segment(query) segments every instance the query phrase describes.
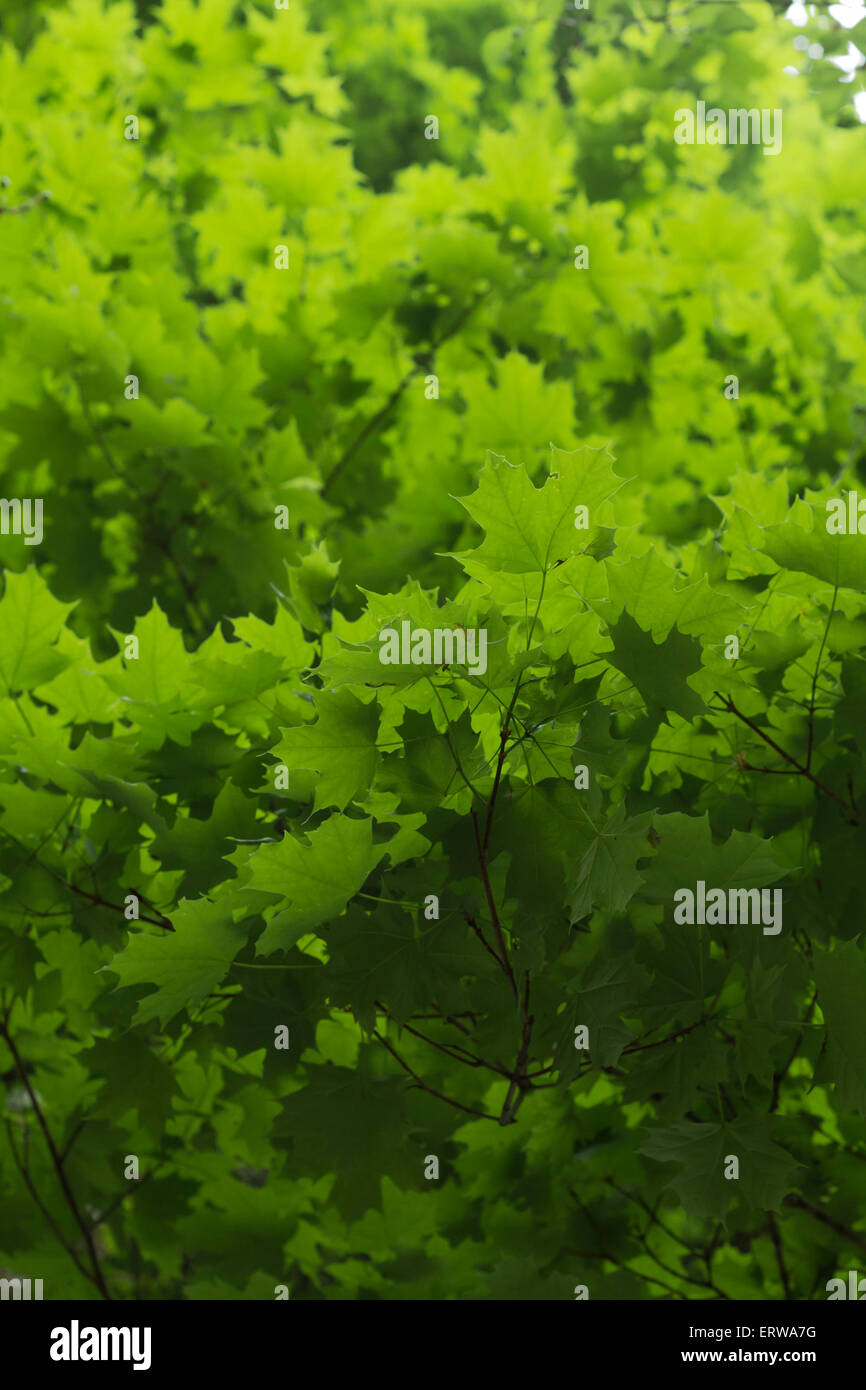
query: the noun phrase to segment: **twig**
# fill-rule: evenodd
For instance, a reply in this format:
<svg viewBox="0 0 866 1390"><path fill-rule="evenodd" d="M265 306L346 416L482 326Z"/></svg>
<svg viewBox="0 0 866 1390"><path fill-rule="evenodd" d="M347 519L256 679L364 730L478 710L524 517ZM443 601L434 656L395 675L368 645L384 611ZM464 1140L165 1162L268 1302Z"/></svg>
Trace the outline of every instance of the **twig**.
<svg viewBox="0 0 866 1390"><path fill-rule="evenodd" d="M789 1276L784 1256L784 1252L779 1229L774 1215L771 1211L768 1215L768 1224L776 1256L777 1264L784 1289L786 1300L791 1301L793 1297Z"/></svg>
<svg viewBox="0 0 866 1390"><path fill-rule="evenodd" d="M779 1072L774 1073L772 1093L770 1108L770 1114L775 1111L779 1102L781 1084L787 1075L801 1047L805 1034L805 1028L809 1025L817 1000L817 990L808 1007L799 1033L795 1041L794 1046L786 1062Z"/></svg>
<svg viewBox="0 0 866 1390"><path fill-rule="evenodd" d="M500 964L509 981L515 1000L519 1002L519 992L508 955L503 933L490 883L485 853L482 844L476 812L473 807L471 814L474 830L480 871L489 910L499 948L499 956Z"/></svg>
<svg viewBox="0 0 866 1390"><path fill-rule="evenodd" d="M48 190L44 190L17 206L0 206L0 216L9 214L14 215L22 213L42 202L50 199L51 195Z"/></svg>
<svg viewBox="0 0 866 1390"><path fill-rule="evenodd" d="M785 750L752 720L740 711L731 699L723 696L716 690L715 696L721 700L726 711L735 715L796 770L797 774L805 777L818 789L826 794L845 810L848 815L853 815L858 822L861 817L856 805L846 803L829 787L814 776L811 771ZM744 761L740 765L749 771L762 772L770 772L774 770L754 767Z"/></svg>
<svg viewBox="0 0 866 1390"><path fill-rule="evenodd" d="M429 1037L413 1027L407 1022L401 1023L392 1016L387 1008L379 1000L375 1000L375 1006L400 1028L405 1028L406 1031L455 1060L473 1068L484 1067L507 1078L511 1079L511 1074L504 1068L472 1053L456 1044L443 1044Z"/></svg>
<svg viewBox="0 0 866 1390"><path fill-rule="evenodd" d="M163 537L152 516L152 499L147 498L133 478L129 476L116 460L96 425L82 382L77 373L73 372L72 376L77 386L84 416L94 442L111 470L138 499L143 505L145 517L140 524L143 538L153 543L170 562L186 595L191 611L203 634L207 632L209 624L199 605L195 589L181 563L174 554L169 540Z"/></svg>
<svg viewBox="0 0 866 1390"><path fill-rule="evenodd" d="M48 1224L55 1237L85 1279L92 1283L96 1283L94 1276L81 1262L74 1248L68 1244L66 1238L42 1200L23 1161L19 1155L11 1122L6 1119L5 1124L11 1152L16 1166L36 1205Z"/></svg>
<svg viewBox="0 0 866 1390"><path fill-rule="evenodd" d="M446 1102L453 1107L474 1116L498 1122L498 1117L466 1106L425 1083L385 1038L374 1029L372 1034L391 1054L403 1069L410 1075L423 1090Z"/></svg>
<svg viewBox="0 0 866 1390"><path fill-rule="evenodd" d="M816 661L809 704L807 755L806 762L806 768L810 770L812 757L814 737L814 723L816 688L822 657L834 611L836 599L838 594L838 582L834 587L829 611Z"/></svg>
<svg viewBox="0 0 866 1390"><path fill-rule="evenodd" d="M63 1167L63 1162L58 1152L37 1096L31 1084L22 1060L5 1021L0 1031L9 1049L22 1083L26 1089L38 1123L45 1139L58 1180L68 1205L81 1231L93 1269L93 1279L103 1299L111 1302L111 1295L106 1286L91 1232L81 1213Z"/></svg>
<svg viewBox="0 0 866 1390"><path fill-rule="evenodd" d="M497 964L501 969L502 962L499 956L492 948L472 915L468 914L464 914L465 920L476 935L486 950L491 956Z"/></svg>
<svg viewBox="0 0 866 1390"><path fill-rule="evenodd" d="M424 366L416 366L406 373L380 409L369 419L346 449L322 485L320 496L325 497L338 477L366 440L378 427L387 416L412 381L424 370ZM462 313L451 327L438 338L432 345L428 356L434 353L459 331L470 316L486 296L487 291L477 297Z"/></svg>
<svg viewBox="0 0 866 1390"><path fill-rule="evenodd" d="M89 892L67 880L60 874L31 853L28 857L28 863L31 858L37 866L52 877L66 889L96 904L110 909L118 913L123 913L123 907L105 900L101 896ZM169 919L164 917L159 919L142 914L138 919L174 932L175 929ZM0 832L24 853L27 847L10 832L4 828L0 828Z"/></svg>
<svg viewBox="0 0 866 1390"><path fill-rule="evenodd" d="M665 1281L633 1269L606 1251L602 1251L593 1255L582 1255L582 1258L597 1259L608 1262L621 1269L632 1276L657 1284L666 1289L680 1299L684 1299L685 1295L673 1288ZM589 1210L571 1187L567 1187L567 1191L587 1218L597 1237L599 1233L597 1224Z"/></svg>
<svg viewBox="0 0 866 1390"><path fill-rule="evenodd" d="M860 1235L836 1220L820 1208L816 1207L801 1197L795 1194L790 1194L784 1199L787 1206L804 1211L836 1232L866 1252L866 1238Z"/></svg>
<svg viewBox="0 0 866 1390"><path fill-rule="evenodd" d="M128 1188L117 1196L112 1201L99 1215L92 1223L90 1229L95 1230L100 1225L104 1223L117 1208L145 1183L151 1179L167 1160L162 1160L140 1179L131 1183Z"/></svg>

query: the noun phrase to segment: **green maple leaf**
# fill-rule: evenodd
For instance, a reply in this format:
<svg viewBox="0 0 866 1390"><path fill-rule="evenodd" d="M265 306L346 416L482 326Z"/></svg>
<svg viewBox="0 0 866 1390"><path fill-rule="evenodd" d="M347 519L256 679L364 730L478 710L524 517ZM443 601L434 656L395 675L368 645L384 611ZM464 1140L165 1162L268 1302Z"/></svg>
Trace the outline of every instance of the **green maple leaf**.
<svg viewBox="0 0 866 1390"><path fill-rule="evenodd" d="M326 546L322 544L307 554L302 555L298 564L293 566L287 565L291 597L301 623L309 632L320 633L327 627L320 611L329 601L339 574L340 562L329 560Z"/></svg>
<svg viewBox="0 0 866 1390"><path fill-rule="evenodd" d="M388 1175L407 1187L420 1170L420 1156L414 1158L407 1143L408 1125L404 1108L405 1083L399 1078L376 1079L366 1071L327 1065L311 1069L308 1086L287 1098L283 1117L276 1123L275 1134L292 1138L292 1166L297 1172L313 1174L317 1179L328 1172L336 1175L332 1198L344 1216L353 1220L369 1208L380 1206L382 1178Z"/></svg>
<svg viewBox="0 0 866 1390"><path fill-rule="evenodd" d="M264 1051L262 1077L265 1083L298 1067L304 1050L315 1044L315 1024L321 999L321 989L318 978L322 968L310 957L304 956L312 968L287 971L277 970L238 970L244 988L230 1002L224 1014L220 1034L220 1042L236 1050L240 1056ZM282 1025L289 1029L290 1047L285 1051L274 1048L275 1028Z"/></svg>
<svg viewBox="0 0 866 1390"><path fill-rule="evenodd" d="M680 633L693 637L723 636L734 630L747 611L741 605L712 589L705 574L696 582L682 585L680 572L665 564L654 548L645 554L622 564L614 564L607 567L611 601L629 614L642 629L650 631L655 639L662 639L675 626Z"/></svg>
<svg viewBox="0 0 866 1390"><path fill-rule="evenodd" d="M450 725L447 738L437 729L431 715L408 710L399 729L405 745L401 752L386 758L378 780L380 785L399 794L402 804L432 810L444 804L449 797L465 788L455 762L455 754L462 767L471 769L470 776L476 771L478 737L472 727L469 712L465 710Z"/></svg>
<svg viewBox="0 0 866 1390"><path fill-rule="evenodd" d="M339 649L332 655L325 657L317 669L317 673L330 688L348 685L383 687L386 694L389 687L408 687L439 673L437 667L406 664L386 664L380 660L381 646L378 636L362 644L342 643ZM403 614L388 625L399 630Z"/></svg>
<svg viewBox="0 0 866 1390"><path fill-rule="evenodd" d="M622 912L643 882L643 876L635 867L638 860L650 855L651 849L647 834L652 817L649 812L628 819L622 802L595 836L580 861L576 880L571 890L570 905L571 922L578 922L596 907L601 907L612 913Z"/></svg>
<svg viewBox="0 0 866 1390"><path fill-rule="evenodd" d="M123 660L119 656L102 668L103 678L113 691L129 700L158 705L170 705L179 699L190 661L180 632L170 625L155 599L145 616L136 620L133 633L138 639L138 658ZM123 652L125 633L113 632L119 647Z"/></svg>
<svg viewBox="0 0 866 1390"><path fill-rule="evenodd" d="M71 658L63 654L55 645L69 613L77 605L63 603L53 597L44 580L33 566L21 573L6 571L4 595L0 603L0 680L5 694L31 689L53 678L68 665Z"/></svg>
<svg viewBox="0 0 866 1390"><path fill-rule="evenodd" d="M722 1040L712 1035L711 1029L701 1029L667 1046L638 1053L627 1058L629 1073L626 1094L628 1099L646 1101L651 1095L657 1104L660 1119L673 1119L699 1101L700 1086L711 1086L728 1076L728 1054ZM657 1099L660 1092L665 1099Z"/></svg>
<svg viewBox="0 0 866 1390"><path fill-rule="evenodd" d="M858 534L829 534L826 529L826 517L817 509L813 509L813 531L806 531L790 520L776 526L762 528L764 551L782 568L808 574L831 585L853 589L861 593L866 592L866 538Z"/></svg>
<svg viewBox="0 0 866 1390"><path fill-rule="evenodd" d="M206 892L214 883L225 877L225 869L220 856L231 849L233 839L251 839L256 833L255 803L248 798L231 782L225 782L214 800L210 816L206 820L190 816L178 817L170 829L164 826L150 845L150 853L170 869L184 868L185 873L181 882L184 893L189 896Z"/></svg>
<svg viewBox="0 0 866 1390"><path fill-rule="evenodd" d="M207 1264L234 1284L242 1283L264 1263L272 1270L282 1270L283 1244L296 1228L298 1217L309 1212L309 1195L306 1184L271 1175L264 1187L253 1187L232 1177L225 1162L224 1171L217 1177L210 1174L202 1189L203 1199L197 1209L188 1210L176 1220L177 1232L183 1248L197 1249ZM204 1156L194 1155L178 1159L177 1166L182 1176L198 1176L196 1159ZM285 1282L271 1278L270 1297L276 1282Z"/></svg>
<svg viewBox="0 0 866 1390"><path fill-rule="evenodd" d="M488 570L515 573L545 572L556 562L585 549L588 531L575 529L575 506L587 506L591 522L594 510L621 488L624 481L613 472L611 455L606 449L585 447L574 451L552 450L551 474L540 489L532 484L524 464L514 466L500 456L489 455L475 494L458 500L485 531L485 539L478 548L455 557L484 565Z"/></svg>
<svg viewBox="0 0 866 1390"><path fill-rule="evenodd" d="M653 829L659 838L652 863L645 868L646 882L640 894L649 901L672 905L675 891L683 887L691 887L701 878L708 888L720 888L726 892L731 888L763 888L785 876L789 869L773 852L772 839L734 829L727 841L720 843L713 842L708 812L698 818L675 812L653 818Z"/></svg>
<svg viewBox="0 0 866 1390"><path fill-rule="evenodd" d="M827 1031L827 1065L822 1065L822 1080L835 1082L840 1105L866 1115L866 1036L863 1029L866 1016L866 963L862 950L854 940L837 945L832 952L816 950L814 968L818 991L818 998Z"/></svg>
<svg viewBox="0 0 866 1390"><path fill-rule="evenodd" d="M279 657L290 669L304 669L310 664L315 650L312 644L305 640L300 623L282 605L278 605L273 624L268 624L254 616L232 619L235 633L255 650L262 650Z"/></svg>
<svg viewBox="0 0 866 1390"><path fill-rule="evenodd" d="M232 961L247 941L247 931L233 923L230 898L215 902L205 899L181 901L172 913L173 933L165 931L158 935L150 930L132 935L125 949L114 956L107 967L121 978L119 987L154 983L156 990L139 1000L134 1022L143 1023L156 1018L164 1025L184 1008L191 1008L207 996L224 978Z"/></svg>
<svg viewBox="0 0 866 1390"><path fill-rule="evenodd" d="M277 894L291 904L270 920L256 947L257 954L269 954L278 950L288 950L300 937L340 914L387 850L387 846L374 846L372 840L372 820L334 815L310 834L306 844L287 834L278 844L262 846L252 858L250 887Z"/></svg>
<svg viewBox="0 0 866 1390"><path fill-rule="evenodd" d="M254 699L274 687L281 674L284 662L281 657L264 650L249 651L239 644L225 644L229 657L205 658L199 655L192 668L192 675L196 686L195 697L197 704L202 697L211 706L229 706L244 701Z"/></svg>
<svg viewBox="0 0 866 1390"><path fill-rule="evenodd" d="M614 644L614 652L606 655L607 661L632 681L644 699L650 712L667 720L667 711L672 710L689 721L705 710L704 702L687 683L688 679L702 668L700 643L674 629L662 642L656 643L648 632L643 631L628 613L624 612L616 624L609 625L609 635Z"/></svg>
<svg viewBox="0 0 866 1390"><path fill-rule="evenodd" d="M24 995L33 984L35 977L35 966L44 959L34 941L29 937L4 925L0 931L0 976L7 985Z"/></svg>
<svg viewBox="0 0 866 1390"><path fill-rule="evenodd" d="M62 628L55 649L70 662L60 673L37 688L38 697L55 705L66 721L81 723L105 723L117 717L121 708L119 698L111 692L99 674L98 663L92 658L90 642L79 638L67 628Z"/></svg>
<svg viewBox="0 0 866 1390"><path fill-rule="evenodd" d="M601 1067L616 1065L624 1048L634 1037L633 1031L622 1022L622 1017L649 982L649 974L627 962L599 955L594 958L583 971L577 984L569 991L571 997L563 1014L557 1017L557 1027L561 1027L561 1037L554 1054L559 1070L570 1070L589 1057L594 1065ZM589 1031L587 1052L574 1048L574 1030L576 1025L585 1025Z"/></svg>
<svg viewBox="0 0 866 1390"><path fill-rule="evenodd" d="M725 1125L684 1121L666 1129L654 1130L639 1148L639 1152L659 1162L677 1164L678 1171L670 1182L687 1212L699 1218L723 1222L733 1203L741 1197L748 1208L756 1212L779 1211L783 1199L792 1188L796 1171L801 1165L784 1149L772 1141L773 1123L765 1117L740 1119ZM735 1179L723 1176L729 1154L739 1159L739 1177Z"/></svg>
<svg viewBox="0 0 866 1390"><path fill-rule="evenodd" d="M663 932L663 944L660 950L647 951L643 958L654 974L653 992L644 999L643 1016L651 1027L675 1024L692 1025L704 1014L706 1000L715 996L729 971L726 963L711 955L708 935L698 931L692 926L665 921Z"/></svg>
<svg viewBox="0 0 866 1390"><path fill-rule="evenodd" d="M129 1029L123 1035L98 1039L86 1055L88 1069L93 1077L104 1082L95 1105L96 1114L119 1121L131 1108L137 1110L142 1125L153 1134L159 1135L172 1113L171 1098L177 1094L176 1077L169 1063L157 1057L144 1033Z"/></svg>
<svg viewBox="0 0 866 1390"><path fill-rule="evenodd" d="M365 1029L374 1026L376 999L380 1000L399 1023L408 1019L413 1012L435 1002L448 1013L466 1006L460 991L461 977L487 976L489 958L460 914L436 923L424 923L417 933L409 910L382 906L372 916L353 909L323 932L331 960L332 997L335 1003L350 1003Z"/></svg>
<svg viewBox="0 0 866 1390"><path fill-rule="evenodd" d="M272 751L273 755L290 769L304 769L316 772L314 810L335 807L341 812L349 802L363 796L369 788L378 758L376 743L379 719L375 701L364 704L347 689L334 692L317 692L315 702L318 717L314 725L282 729L280 742Z"/></svg>
<svg viewBox="0 0 866 1390"><path fill-rule="evenodd" d="M146 824L158 833L165 834L168 829L165 819L156 809L158 797L151 787L144 783L133 783L105 774L99 774L80 768L80 772L94 788L98 796L111 803L129 810L136 822Z"/></svg>

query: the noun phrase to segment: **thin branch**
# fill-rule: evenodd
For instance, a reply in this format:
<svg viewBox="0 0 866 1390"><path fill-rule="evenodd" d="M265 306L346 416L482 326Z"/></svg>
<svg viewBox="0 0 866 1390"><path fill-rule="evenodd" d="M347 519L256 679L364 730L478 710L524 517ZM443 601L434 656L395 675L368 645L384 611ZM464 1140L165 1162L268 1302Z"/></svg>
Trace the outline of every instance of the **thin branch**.
<svg viewBox="0 0 866 1390"><path fill-rule="evenodd" d="M110 1204L104 1209L92 1223L90 1229L95 1231L98 1226L104 1223L117 1208L145 1183L151 1179L167 1160L162 1160L140 1179L130 1183L127 1189L114 1198Z"/></svg>
<svg viewBox="0 0 866 1390"><path fill-rule="evenodd" d="M721 700L726 711L735 715L788 763L795 769L797 774L805 777L819 790L825 793L857 821L861 819L859 811L855 805L846 803L829 787L818 779L812 772L778 744L757 724L739 710L732 700L715 691L716 697ZM744 761L741 765L748 770L760 772L773 770L752 767Z"/></svg>
<svg viewBox="0 0 866 1390"><path fill-rule="evenodd" d="M477 815L473 807L471 814L475 837L480 871L489 910L499 948L499 956L500 964L509 981L515 1000L519 1002L519 993L509 958L489 878L486 857L482 844Z"/></svg>
<svg viewBox="0 0 866 1390"><path fill-rule="evenodd" d="M90 1229L83 1217L63 1167L63 1162L58 1152L52 1135L19 1053L7 1025L3 1023L0 1031L10 1051L21 1081L27 1092L38 1123L45 1139L58 1180L68 1205L81 1231L90 1259L95 1283L103 1299L111 1302L111 1295L107 1289Z"/></svg>
<svg viewBox="0 0 866 1390"><path fill-rule="evenodd" d="M123 913L123 907L112 903L95 894L90 893L74 884L57 876L64 887L96 904L113 910L119 913ZM167 918L159 919L151 917L145 914L141 914L136 920L144 921L170 931L174 932L175 928ZM40 867L47 868L40 860Z"/></svg>
<svg viewBox="0 0 866 1390"><path fill-rule="evenodd" d="M661 1268L667 1273L680 1280L711 1291L717 1293L721 1299L728 1300L729 1296L715 1286L712 1282L695 1278L665 1264L649 1245L646 1233L638 1233L638 1239L649 1257Z"/></svg>
<svg viewBox="0 0 866 1390"><path fill-rule="evenodd" d="M413 1027L407 1022L401 1023L392 1016L389 1011L379 1000L375 1000L375 1006L400 1028L404 1028L408 1032L453 1059L473 1068L482 1067L510 1079L512 1074L504 1068L472 1053L456 1044L443 1044L429 1037Z"/></svg>
<svg viewBox="0 0 866 1390"><path fill-rule="evenodd" d="M412 1077L422 1090L444 1101L453 1107L474 1116L498 1122L498 1117L467 1106L442 1093L426 1084L385 1038L374 1029L372 1034L391 1054L403 1069Z"/></svg>
<svg viewBox="0 0 866 1390"><path fill-rule="evenodd" d="M64 878L61 874L32 854L28 856L28 863L31 858L37 866L52 877L65 888L97 905L102 906L122 914L124 910L122 906L109 902L97 894L90 893ZM137 920L144 921L170 931L174 933L175 929L169 919L164 917L158 919L143 914ZM0 833L6 836L22 853L26 853L26 846L10 832L4 828L0 827Z"/></svg>
<svg viewBox="0 0 866 1390"><path fill-rule="evenodd" d="M96 1283L94 1276L81 1262L74 1248L69 1245L63 1233L42 1200L23 1161L18 1152L11 1121L5 1120L8 1139L14 1162L35 1204L43 1216L58 1242L73 1262L83 1277L92 1283Z"/></svg>
<svg viewBox="0 0 866 1390"><path fill-rule="evenodd" d="M776 1260L784 1290L786 1300L791 1301L793 1297L789 1275L784 1256L784 1252L779 1227L774 1215L771 1211L768 1215L768 1224L776 1256Z"/></svg>
<svg viewBox="0 0 866 1390"><path fill-rule="evenodd" d="M779 1102L781 1085L788 1073L798 1053L804 1039L806 1026L808 1027L817 1002L817 990L813 996L803 1020L801 1028L788 1059L779 1072L774 1073L772 1095L770 1107L770 1114L775 1111Z"/></svg>
<svg viewBox="0 0 866 1390"><path fill-rule="evenodd" d="M486 938L483 934L474 917L468 914L464 914L466 921L478 938L486 950L496 962L497 966L501 968L502 962L500 958L490 945Z"/></svg>
<svg viewBox="0 0 866 1390"><path fill-rule="evenodd" d="M82 381L76 372L71 372L77 386L84 416L93 440L110 469L136 497L142 504L144 515L140 522L142 537L153 544L169 560L185 593L190 609L202 633L207 633L209 623L199 605L196 591L179 559L174 555L170 541L164 536L152 516L152 500L146 497L134 479L130 477L116 460L96 425Z"/></svg>
<svg viewBox="0 0 866 1390"><path fill-rule="evenodd" d="M806 768L810 770L813 750L814 734L814 723L816 688L822 657L834 611L838 590L838 582L834 588L827 619L818 653L813 678L809 706L807 755Z"/></svg>
<svg viewBox="0 0 866 1390"><path fill-rule="evenodd" d="M826 1225L840 1235L861 1249L866 1251L866 1238L837 1221L827 1213L796 1194L789 1194L785 1199L786 1205L795 1209L804 1211L817 1220Z"/></svg>
<svg viewBox="0 0 866 1390"><path fill-rule="evenodd" d="M609 1252L602 1251L593 1255L582 1255L582 1258L597 1259L608 1262L627 1273L646 1282L654 1283L666 1289L680 1299L684 1299L685 1295L657 1277L634 1270L614 1256ZM567 1187L567 1191L587 1218L597 1237L600 1231L590 1211L571 1187Z"/></svg>
<svg viewBox="0 0 866 1390"><path fill-rule="evenodd" d="M384 404L364 425L346 449L322 485L320 496L326 497L333 484L364 443L385 419L410 384L425 368L419 364L407 372L392 392ZM473 300L458 317L454 324L432 344L428 357L434 353L459 331L485 297L487 292Z"/></svg>
<svg viewBox="0 0 866 1390"><path fill-rule="evenodd" d="M72 1147L79 1134L81 1133L86 1123L86 1119L81 1119L75 1125L60 1154L60 1161L64 1163Z"/></svg>
<svg viewBox="0 0 866 1390"><path fill-rule="evenodd" d="M0 216L5 215L16 215L28 211L33 207L44 201L50 200L51 195L49 191L44 190L17 206L0 206Z"/></svg>

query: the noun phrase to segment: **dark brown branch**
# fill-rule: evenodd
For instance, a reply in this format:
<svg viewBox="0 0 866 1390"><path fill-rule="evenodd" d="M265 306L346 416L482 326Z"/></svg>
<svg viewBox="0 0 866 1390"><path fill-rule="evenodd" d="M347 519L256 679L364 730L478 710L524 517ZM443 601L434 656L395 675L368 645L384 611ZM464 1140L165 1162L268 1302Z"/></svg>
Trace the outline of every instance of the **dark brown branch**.
<svg viewBox="0 0 866 1390"><path fill-rule="evenodd" d="M471 1115L497 1122L497 1117L465 1105L431 1087L421 1079L415 1071L405 1061L391 1044L374 1029L372 1034L391 1054L403 1069L412 1077L422 1090L444 1101L453 1107Z"/></svg>
<svg viewBox="0 0 866 1390"><path fill-rule="evenodd" d="M581 1252L576 1252L580 1257L590 1259L599 1259L610 1263L636 1278L656 1284L672 1293L682 1300L686 1296L664 1281L650 1275L634 1270L607 1251L601 1250L595 1254L585 1254ZM599 1229L589 1209L581 1200L572 1188L568 1186L567 1191L584 1214L598 1237Z"/></svg>
<svg viewBox="0 0 866 1390"><path fill-rule="evenodd" d="M447 1044L441 1043L429 1037L413 1027L407 1022L401 1023L392 1016L384 1004L376 999L375 1006L399 1027L455 1060L473 1068L482 1067L510 1079L511 1075L506 1069L474 1054L456 1044Z"/></svg>
<svg viewBox="0 0 866 1390"><path fill-rule="evenodd" d="M151 1179L167 1160L163 1160L140 1179L130 1183L127 1189L114 1198L110 1204L93 1220L90 1229L95 1231L98 1226L104 1223L117 1208L145 1183Z"/></svg>
<svg viewBox="0 0 866 1390"><path fill-rule="evenodd" d="M790 765L796 774L805 777L819 790L836 802L850 816L855 818L854 823L860 820L860 813L855 805L847 803L835 793L832 789L822 782L805 766L784 749L756 723L740 711L733 701L716 691L715 695L722 703L726 711L733 714L738 718ZM771 772L775 770L755 767L743 760L740 764L745 770L757 772Z"/></svg>
<svg viewBox="0 0 866 1390"><path fill-rule="evenodd" d="M91 1283L96 1283L94 1276L81 1262L75 1250L67 1241L52 1215L43 1202L18 1151L11 1122L6 1119L5 1124L10 1147L16 1167L32 1198L58 1242L73 1262L83 1277Z"/></svg>
<svg viewBox="0 0 866 1390"><path fill-rule="evenodd" d="M65 1161L76 1139L83 1129L86 1123L86 1119L82 1119L77 1122L69 1136L60 1154L61 1163Z"/></svg>
<svg viewBox="0 0 866 1390"><path fill-rule="evenodd" d="M106 1286L90 1229L83 1217L63 1167L63 1162L58 1152L52 1135L17 1048L5 1022L0 1031L12 1055L20 1079L26 1090L50 1154L60 1186L72 1214L83 1236L93 1271L93 1279L103 1299L111 1302L111 1295Z"/></svg>
<svg viewBox="0 0 866 1390"><path fill-rule="evenodd" d="M623 1055L630 1055L643 1050L647 1050L670 1043L678 1038L686 1035L710 1021L713 1015L706 1015L698 1020L693 1024L676 1031L659 1040L649 1043L630 1045L623 1050Z"/></svg>
<svg viewBox="0 0 866 1390"><path fill-rule="evenodd" d="M123 908L119 905L109 902L98 895L90 893L74 884L57 876L64 887L96 904L123 914ZM168 918L157 919L141 913L137 920L144 921L170 931L174 933L175 929ZM40 867L47 868L47 866L40 863Z"/></svg>
<svg viewBox="0 0 866 1390"><path fill-rule="evenodd" d="M775 1252L777 1264L785 1293L786 1300L791 1301L793 1297L788 1270L786 1265L780 1231L774 1215L771 1211L768 1215L768 1225Z"/></svg>
<svg viewBox="0 0 866 1390"><path fill-rule="evenodd" d="M479 866L487 903L497 940L500 964L509 981L515 1000L519 1001L519 993L505 944L504 937L490 883L485 852L482 845L477 816L473 808L471 814L477 847Z"/></svg>
<svg viewBox="0 0 866 1390"><path fill-rule="evenodd" d="M28 863L31 858L35 864L65 888L97 905L104 907L121 914L125 911L122 906L107 901L97 894L90 893L69 881L31 853L28 857ZM174 928L170 920L164 917L159 919L142 914L137 920L144 921L170 931L174 932ZM27 851L26 846L7 830L0 828L0 832L23 852Z"/></svg>
<svg viewBox="0 0 866 1390"><path fill-rule="evenodd" d="M785 1199L786 1205L795 1209L804 1211L814 1218L827 1226L862 1250L866 1251L866 1238L837 1221L822 1209L815 1206L796 1194L789 1194Z"/></svg>
<svg viewBox="0 0 866 1390"><path fill-rule="evenodd" d="M774 1074L770 1113L775 1111L779 1102L781 1084L787 1075L799 1051L805 1036L805 1028L809 1024L817 1002L817 991L813 996L803 1020L803 1024L796 1039L792 1050L786 1062L780 1070Z"/></svg>
<svg viewBox="0 0 866 1390"><path fill-rule="evenodd" d="M698 1279L683 1272L667 1265L652 1249L649 1244L646 1232L638 1232L638 1239L649 1257L661 1268L667 1273L680 1280L711 1291L716 1293L720 1299L728 1300L729 1296L719 1289L711 1281Z"/></svg>
<svg viewBox="0 0 866 1390"><path fill-rule="evenodd" d="M500 968L502 967L502 962L500 958L490 945L480 928L472 915L464 914L466 921L478 938L485 949L491 956Z"/></svg>

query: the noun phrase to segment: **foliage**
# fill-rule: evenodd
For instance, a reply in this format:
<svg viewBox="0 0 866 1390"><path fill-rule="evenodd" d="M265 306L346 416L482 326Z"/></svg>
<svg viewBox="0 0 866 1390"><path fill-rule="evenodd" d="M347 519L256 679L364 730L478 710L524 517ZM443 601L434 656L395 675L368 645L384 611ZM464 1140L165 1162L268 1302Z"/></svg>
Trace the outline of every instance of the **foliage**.
<svg viewBox="0 0 866 1390"><path fill-rule="evenodd" d="M828 532L826 504L864 483L863 138L838 72L792 48L793 29L769 3L670 6L594 0L589 16L551 0L386 0L326 7L75 1L8 11L0 35L0 86L19 95L0 125L0 171L11 179L0 218L0 442L5 497L45 499L43 544L0 535L0 1004L0 1266L45 1280L45 1297L268 1299L285 1283L293 1298L482 1299L636 1298L808 1298L862 1257L866 1097L862 918L865 538ZM722 105L784 109L784 151L674 144L673 110L706 96ZM676 922L673 895L702 879L712 888L782 891L783 929ZM381 632L486 633L486 661L382 665ZM859 31L806 27L831 55Z"/></svg>

